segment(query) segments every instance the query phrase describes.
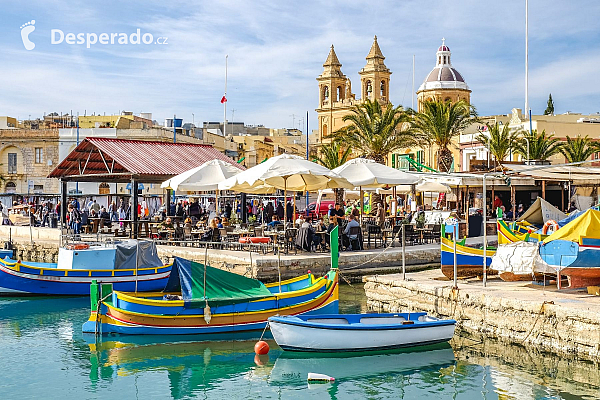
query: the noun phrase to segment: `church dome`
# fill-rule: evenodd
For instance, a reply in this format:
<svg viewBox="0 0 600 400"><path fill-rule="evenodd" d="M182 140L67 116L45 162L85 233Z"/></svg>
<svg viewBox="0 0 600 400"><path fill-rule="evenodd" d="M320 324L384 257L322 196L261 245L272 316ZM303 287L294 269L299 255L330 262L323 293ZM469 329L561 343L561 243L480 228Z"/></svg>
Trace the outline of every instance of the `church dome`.
<svg viewBox="0 0 600 400"><path fill-rule="evenodd" d="M437 89L458 89L469 90L469 88L461 74L452 66L450 58L451 54L449 47L446 46L443 38L443 43L438 49L436 56L436 65L426 78L419 88L418 92Z"/></svg>

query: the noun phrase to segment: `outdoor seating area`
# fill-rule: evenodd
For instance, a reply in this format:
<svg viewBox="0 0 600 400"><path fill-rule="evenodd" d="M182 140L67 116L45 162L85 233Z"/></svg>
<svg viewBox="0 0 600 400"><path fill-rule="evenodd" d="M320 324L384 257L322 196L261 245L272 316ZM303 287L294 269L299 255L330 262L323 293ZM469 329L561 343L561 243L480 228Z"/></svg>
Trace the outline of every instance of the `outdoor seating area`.
<svg viewBox="0 0 600 400"><path fill-rule="evenodd" d="M184 145L145 143L143 149L126 142L103 139L86 139L71 156L55 169L51 176L61 179L61 225L67 240L77 237L92 237L99 241L123 238L144 238L165 245L274 253L310 253L330 251L330 232L337 227L340 251L360 251L366 249L381 249L392 246L427 244L439 239L441 225L423 225L422 209L413 202L408 213L398 207L396 189L414 196L415 190L429 190L431 183L423 182L419 176L397 170L367 159L353 159L333 170L298 156L284 154L271 158L247 170L224 157L210 159L190 169L194 164L192 153L207 152L206 148ZM101 207L94 201L81 207L76 198L66 198L66 183L72 181L91 181L96 180L131 183L131 196L113 199L109 207ZM329 189L360 192L360 203L342 209L337 204L326 212L299 211L295 201L308 192L315 193ZM158 183L165 190L160 209L150 215L144 198L139 199L139 186L144 183ZM160 151L163 147L169 157L161 160L161 174L152 173L157 166L131 164L131 154L142 151ZM92 155L85 160L89 173L79 171L77 162L84 152ZM363 191L380 195L367 209L364 204ZM449 188L439 183L435 190L448 192ZM106 170L108 161L116 167ZM197 196L195 201L188 201L190 195ZM187 159L187 170L181 159Z"/></svg>

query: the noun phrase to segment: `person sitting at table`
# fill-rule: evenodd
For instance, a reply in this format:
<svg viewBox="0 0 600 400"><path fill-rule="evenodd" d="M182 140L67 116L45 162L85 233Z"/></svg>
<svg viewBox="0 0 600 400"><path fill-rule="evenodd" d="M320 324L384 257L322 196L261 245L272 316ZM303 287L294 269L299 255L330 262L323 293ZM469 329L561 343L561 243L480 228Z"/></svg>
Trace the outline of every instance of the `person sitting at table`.
<svg viewBox="0 0 600 400"><path fill-rule="evenodd" d="M327 232L327 228L324 223L322 217L320 217L317 222L314 229L315 231L313 238L314 243L315 241L315 246L321 245L324 250L328 247L327 246L325 239Z"/></svg>
<svg viewBox="0 0 600 400"><path fill-rule="evenodd" d="M273 215L272 217L272 221L267 224L267 226L270 230L275 229L276 226L281 225L282 225L282 223L277 215Z"/></svg>
<svg viewBox="0 0 600 400"><path fill-rule="evenodd" d="M175 227L172 222L172 218L168 217L160 224L160 229L165 230L174 230L175 228Z"/></svg>
<svg viewBox="0 0 600 400"><path fill-rule="evenodd" d="M378 225L383 229L385 222L385 212L382 203L377 203L376 215L377 221L377 225Z"/></svg>
<svg viewBox="0 0 600 400"><path fill-rule="evenodd" d="M210 242L217 242L221 241L220 235L220 231L217 225L217 218L214 218L210 221L208 230L202 235L200 239L201 241Z"/></svg>
<svg viewBox="0 0 600 400"><path fill-rule="evenodd" d="M348 222L343 232L342 241L343 246L348 250L353 250L351 245L352 241L359 241L359 248L355 250L360 250L361 246L360 242L362 241L359 233L357 236L356 234L350 235L351 228L360 227L360 225L351 213L348 217Z"/></svg>
<svg viewBox="0 0 600 400"><path fill-rule="evenodd" d="M100 212L99 217L103 219L104 226L109 227L111 226L111 219L110 212L109 214L105 207L102 207Z"/></svg>
<svg viewBox="0 0 600 400"><path fill-rule="evenodd" d="M221 221L222 226L221 227L231 226L230 225L229 218L227 217L223 217Z"/></svg>
<svg viewBox="0 0 600 400"><path fill-rule="evenodd" d="M320 237L315 244L315 233L314 229L310 223L302 221L304 222L299 225L299 229L296 238L295 243L297 247L303 250L311 252L313 243L316 247L321 242Z"/></svg>
<svg viewBox="0 0 600 400"><path fill-rule="evenodd" d="M305 221L302 216L303 215L298 215L297 219L295 221L295 226L296 224L299 228Z"/></svg>
<svg viewBox="0 0 600 400"><path fill-rule="evenodd" d="M334 216L329 218L329 224L327 228L327 233L331 233L332 230L337 226L339 226L338 220L336 216Z"/></svg>
<svg viewBox="0 0 600 400"><path fill-rule="evenodd" d="M216 217L212 219L216 220L215 221L217 228L223 228L224 226L222 222L222 219L220 217Z"/></svg>

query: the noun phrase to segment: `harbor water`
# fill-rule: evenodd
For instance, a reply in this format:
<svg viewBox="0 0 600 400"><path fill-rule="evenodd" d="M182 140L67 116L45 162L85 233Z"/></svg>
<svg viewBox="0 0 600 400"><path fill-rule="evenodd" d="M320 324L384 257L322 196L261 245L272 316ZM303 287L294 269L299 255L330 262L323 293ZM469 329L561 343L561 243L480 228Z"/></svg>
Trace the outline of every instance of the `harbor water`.
<svg viewBox="0 0 600 400"><path fill-rule="evenodd" d="M0 298L0 399L37 399L44 398L67 399L270 399L274 398L389 399L593 399L599 398L600 374L598 364L537 352L533 349L504 344L480 338L455 337L448 345L373 354L314 356L282 352L271 339L269 356L256 357L252 349L256 340L207 342L191 337L159 337L109 336L96 340L81 333L81 325L89 317L89 298ZM366 300L361 285L342 285L340 295L340 310L345 313L366 312ZM308 372L327 374L336 379L334 383L314 384L306 382Z"/></svg>

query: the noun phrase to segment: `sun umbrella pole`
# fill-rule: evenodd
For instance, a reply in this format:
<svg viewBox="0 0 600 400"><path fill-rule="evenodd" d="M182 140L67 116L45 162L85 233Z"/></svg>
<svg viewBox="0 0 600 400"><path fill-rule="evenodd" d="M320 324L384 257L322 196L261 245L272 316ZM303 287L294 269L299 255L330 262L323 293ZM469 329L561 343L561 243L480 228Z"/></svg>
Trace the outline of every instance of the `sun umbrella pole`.
<svg viewBox="0 0 600 400"><path fill-rule="evenodd" d="M216 196L215 197L215 208L216 216L219 216L219 192L218 188L215 192Z"/></svg>
<svg viewBox="0 0 600 400"><path fill-rule="evenodd" d="M286 223L287 225L287 177L284 177L284 223L283 221L284 227L284 239L287 228Z"/></svg>
<svg viewBox="0 0 600 400"><path fill-rule="evenodd" d="M295 223L296 219L296 192L293 192L293 218L292 222Z"/></svg>
<svg viewBox="0 0 600 400"><path fill-rule="evenodd" d="M362 226L363 217L364 205L364 196L363 191L361 186L359 187L360 203L360 222Z"/></svg>

